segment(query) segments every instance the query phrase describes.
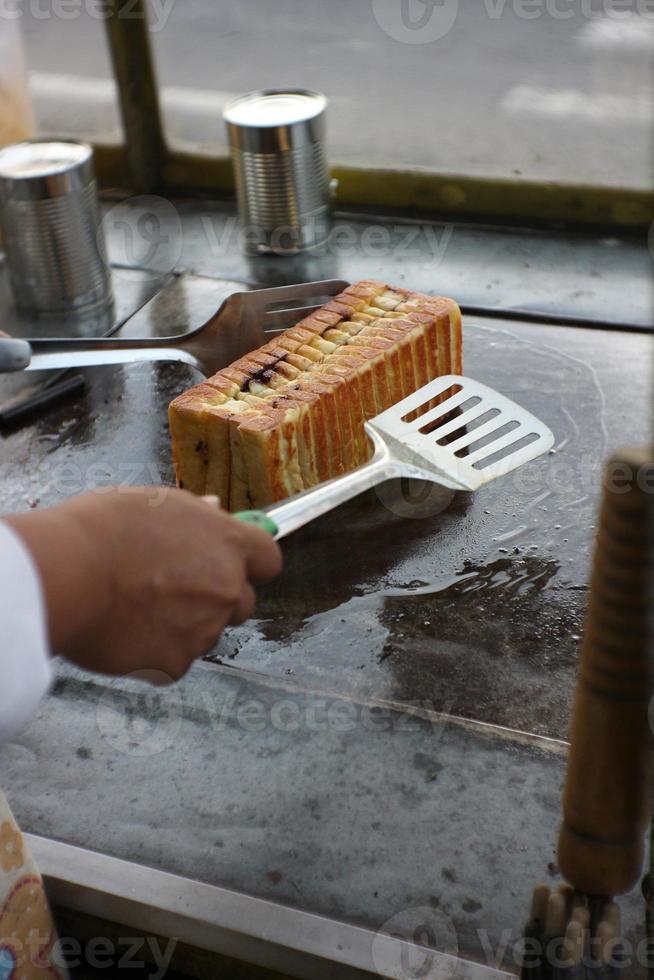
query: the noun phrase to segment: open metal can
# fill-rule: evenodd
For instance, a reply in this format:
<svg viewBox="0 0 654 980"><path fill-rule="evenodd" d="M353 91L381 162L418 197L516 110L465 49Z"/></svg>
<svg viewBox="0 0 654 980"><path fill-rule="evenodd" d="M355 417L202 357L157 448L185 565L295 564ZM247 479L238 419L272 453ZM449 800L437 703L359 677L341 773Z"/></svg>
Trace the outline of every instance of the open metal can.
<svg viewBox="0 0 654 980"><path fill-rule="evenodd" d="M223 116L227 126L233 161L237 199L245 249L252 253L292 254L318 246L326 241L329 231L330 180L325 151L325 118L327 98L319 93L301 88L253 92L240 96L226 107Z"/></svg>
<svg viewBox="0 0 654 980"><path fill-rule="evenodd" d="M106 256L93 163L93 151L90 145L78 141L36 139L13 144L0 150L0 225L13 294L18 308L36 315L70 315L108 307L112 301L110 273Z"/></svg>

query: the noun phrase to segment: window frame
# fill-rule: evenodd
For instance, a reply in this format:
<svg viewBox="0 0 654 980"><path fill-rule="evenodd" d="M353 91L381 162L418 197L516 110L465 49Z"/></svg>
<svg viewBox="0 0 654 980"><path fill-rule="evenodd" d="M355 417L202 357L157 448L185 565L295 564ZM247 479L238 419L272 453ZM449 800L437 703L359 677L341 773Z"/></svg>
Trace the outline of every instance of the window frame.
<svg viewBox="0 0 654 980"><path fill-rule="evenodd" d="M334 206L353 207L437 216L453 220L473 220L538 226L559 224L582 229L617 228L627 233L647 233L654 220L654 191L519 179L488 179L464 175L412 170L336 166L331 169L335 179ZM166 140L144 0L105 0L106 28L114 76L118 88L120 112L126 141L122 146L95 145L96 165L100 185L138 193L159 193L169 196L233 197L234 185L230 158L190 152L171 147Z"/></svg>

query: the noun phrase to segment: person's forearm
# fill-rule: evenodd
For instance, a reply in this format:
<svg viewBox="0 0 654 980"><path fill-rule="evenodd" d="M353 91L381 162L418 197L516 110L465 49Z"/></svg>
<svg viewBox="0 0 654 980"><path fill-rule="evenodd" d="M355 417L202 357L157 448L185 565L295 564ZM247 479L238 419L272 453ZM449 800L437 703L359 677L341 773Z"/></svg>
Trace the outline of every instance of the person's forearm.
<svg viewBox="0 0 654 980"><path fill-rule="evenodd" d="M107 600L106 593L107 584L102 575L100 563L92 542L69 504L52 509L12 515L3 520L19 535L31 554L40 576L46 606L49 637L52 651L58 653L74 649L88 637L93 623L97 621L101 610Z"/></svg>

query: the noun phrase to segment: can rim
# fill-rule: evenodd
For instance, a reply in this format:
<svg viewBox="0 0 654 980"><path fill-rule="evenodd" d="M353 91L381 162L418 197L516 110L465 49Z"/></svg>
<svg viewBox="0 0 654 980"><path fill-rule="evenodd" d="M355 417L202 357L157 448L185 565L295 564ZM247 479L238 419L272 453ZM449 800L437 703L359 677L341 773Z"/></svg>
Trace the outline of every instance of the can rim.
<svg viewBox="0 0 654 980"><path fill-rule="evenodd" d="M46 177L64 173L83 165L93 157L93 150L91 145L83 141L68 139L35 138L10 144L0 149L0 178L6 180L36 180Z"/></svg>
<svg viewBox="0 0 654 980"><path fill-rule="evenodd" d="M327 105L327 99L325 95L315 90L291 87L256 90L238 96L229 103L223 111L223 118L226 123L243 128L264 129L271 129L305 123L315 118L323 112ZM238 117L238 109L247 104L281 96L295 96L305 100L307 104L312 103L311 112L301 113L296 117L282 120L262 121L246 121Z"/></svg>

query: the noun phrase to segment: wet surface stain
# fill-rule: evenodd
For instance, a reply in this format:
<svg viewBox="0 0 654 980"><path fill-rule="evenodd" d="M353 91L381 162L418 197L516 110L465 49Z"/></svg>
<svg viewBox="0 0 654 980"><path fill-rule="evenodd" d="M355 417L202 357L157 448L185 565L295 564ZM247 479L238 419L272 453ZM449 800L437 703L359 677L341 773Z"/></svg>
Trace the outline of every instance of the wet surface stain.
<svg viewBox="0 0 654 980"><path fill-rule="evenodd" d="M424 707L545 734L556 734L564 728L569 710L570 678L575 668L582 610L579 594L572 599L547 589L557 572L557 563L534 558L522 560L501 559L483 567L466 563L459 581L436 593L385 599L380 619L389 630L378 660L393 672L398 700L421 699Z"/></svg>

